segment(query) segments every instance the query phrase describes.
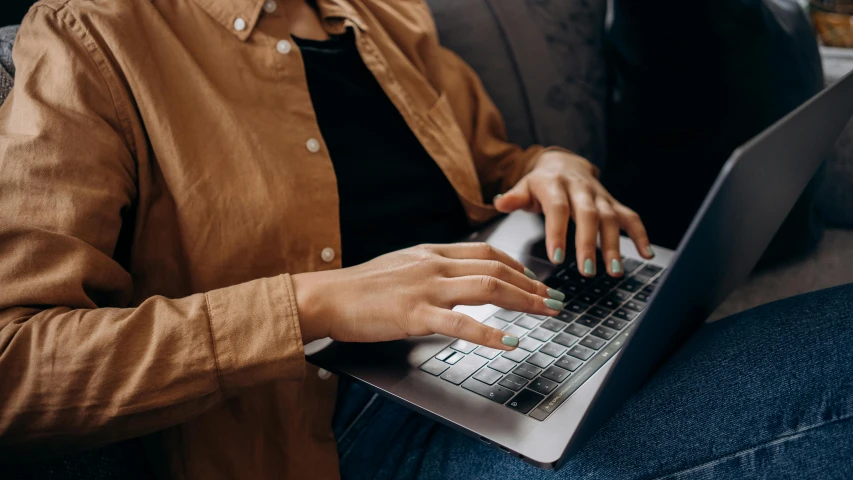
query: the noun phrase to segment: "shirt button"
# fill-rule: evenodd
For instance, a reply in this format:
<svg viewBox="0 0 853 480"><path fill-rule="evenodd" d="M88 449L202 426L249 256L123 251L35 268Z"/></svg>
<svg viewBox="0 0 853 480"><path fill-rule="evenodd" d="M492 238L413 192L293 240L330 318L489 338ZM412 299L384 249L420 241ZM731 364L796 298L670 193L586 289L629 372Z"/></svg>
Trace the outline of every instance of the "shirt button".
<svg viewBox="0 0 853 480"><path fill-rule="evenodd" d="M321 257L323 261L328 263L333 261L335 257L335 252L332 248L326 247L328 248L324 248L321 252Z"/></svg>
<svg viewBox="0 0 853 480"><path fill-rule="evenodd" d="M322 380L326 380L331 377L331 373L327 370L320 368L317 373L318 377Z"/></svg>
<svg viewBox="0 0 853 480"><path fill-rule="evenodd" d="M246 22L243 18L239 17L234 20L233 26L235 30L239 32L243 31L247 27L247 23Z"/></svg>
<svg viewBox="0 0 853 480"><path fill-rule="evenodd" d="M306 143L306 147L309 152L314 153L318 152L320 148L320 145L317 139L313 138L309 138Z"/></svg>
<svg viewBox="0 0 853 480"><path fill-rule="evenodd" d="M280 54L284 54L285 55L291 52L292 46L291 42L287 40L280 40L276 45L276 49Z"/></svg>
<svg viewBox="0 0 853 480"><path fill-rule="evenodd" d="M268 0L264 3L263 7L264 11L268 13L272 13L276 11L277 7L277 3L272 0Z"/></svg>

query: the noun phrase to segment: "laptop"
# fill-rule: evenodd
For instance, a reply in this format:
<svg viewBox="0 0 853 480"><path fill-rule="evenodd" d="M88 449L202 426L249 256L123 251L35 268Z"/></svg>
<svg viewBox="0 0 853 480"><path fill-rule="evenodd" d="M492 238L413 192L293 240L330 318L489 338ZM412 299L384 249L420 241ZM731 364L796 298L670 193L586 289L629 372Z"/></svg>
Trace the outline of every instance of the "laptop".
<svg viewBox="0 0 853 480"><path fill-rule="evenodd" d="M520 337L520 347L509 353L438 335L374 344L332 343L307 357L310 362L339 375L359 381L381 394L539 468L557 468L584 443L678 346L700 327L717 305L745 280L853 113L853 76L848 75L736 150L726 162L675 252L655 246L657 256L643 261L627 238L620 239L626 274L617 280L602 273L591 279L579 275L573 263L555 267L548 261L542 244L544 229L541 217L517 211L465 240L488 242L524 263L549 285L567 294L566 307L557 317L533 316L488 306L456 308L476 319Z"/></svg>

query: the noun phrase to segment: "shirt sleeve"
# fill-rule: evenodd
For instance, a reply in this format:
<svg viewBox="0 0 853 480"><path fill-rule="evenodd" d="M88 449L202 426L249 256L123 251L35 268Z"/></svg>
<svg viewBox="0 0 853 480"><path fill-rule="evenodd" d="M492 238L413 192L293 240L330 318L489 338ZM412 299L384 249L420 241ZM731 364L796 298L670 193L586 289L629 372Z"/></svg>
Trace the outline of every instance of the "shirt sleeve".
<svg viewBox="0 0 853 480"><path fill-rule="evenodd" d="M456 117L457 121L468 141L480 182L483 195L488 203L494 195L507 191L532 169L536 160L545 150L563 150L556 148L545 148L539 145L534 145L525 149L507 140L505 126L500 113L485 90L479 78L472 68L453 52L441 46L439 68L442 86Z"/></svg>
<svg viewBox="0 0 853 480"><path fill-rule="evenodd" d="M176 299L155 296L130 309L133 287L131 275L115 260L119 233L134 226L124 224L137 196L134 144L126 125L132 109L117 103L122 84L109 74L107 59L87 33L85 26L66 10L42 4L30 11L18 36L14 54L17 67L16 85L0 112L0 457L80 449L145 434L182 422L206 410L237 390L275 380L301 380L305 374L305 360L290 276L282 275Z"/></svg>

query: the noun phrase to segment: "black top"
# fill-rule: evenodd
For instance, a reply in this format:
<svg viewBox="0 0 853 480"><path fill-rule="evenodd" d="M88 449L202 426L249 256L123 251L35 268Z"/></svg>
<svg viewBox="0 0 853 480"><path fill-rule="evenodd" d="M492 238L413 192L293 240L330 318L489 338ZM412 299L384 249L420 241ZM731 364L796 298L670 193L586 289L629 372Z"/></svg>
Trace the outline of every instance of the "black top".
<svg viewBox="0 0 853 480"><path fill-rule="evenodd" d="M424 149L401 115L363 62L356 48L352 30L345 34L321 41L295 38L303 56L309 90L319 126L333 163L338 186L342 243L342 262L345 267L360 264L382 254L423 243L441 243L459 240L468 230L468 223L459 198L442 171Z"/></svg>

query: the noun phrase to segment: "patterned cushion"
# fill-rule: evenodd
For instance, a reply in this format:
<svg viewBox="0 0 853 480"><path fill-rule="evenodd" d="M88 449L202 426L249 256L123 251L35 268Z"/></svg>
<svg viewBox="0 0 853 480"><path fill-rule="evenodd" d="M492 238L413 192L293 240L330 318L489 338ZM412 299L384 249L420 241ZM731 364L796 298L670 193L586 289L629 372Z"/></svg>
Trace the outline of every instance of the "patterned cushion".
<svg viewBox="0 0 853 480"><path fill-rule="evenodd" d="M18 26L7 26L0 29L0 104L3 103L12 87L15 70L12 60L12 47L18 30Z"/></svg>
<svg viewBox="0 0 853 480"><path fill-rule="evenodd" d="M561 0L427 0L436 21L441 43L458 54L476 71L504 118L509 139L524 146L534 143L562 146L585 156L600 166L604 160L604 107L606 90L603 39L606 0L565 1Z"/></svg>

